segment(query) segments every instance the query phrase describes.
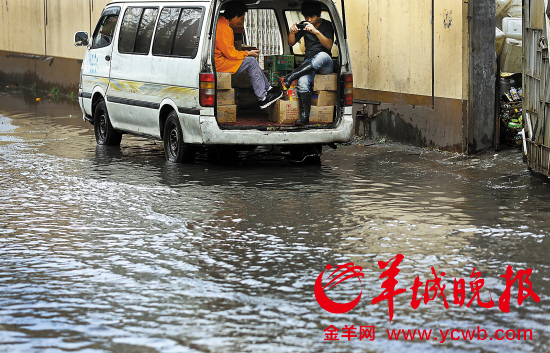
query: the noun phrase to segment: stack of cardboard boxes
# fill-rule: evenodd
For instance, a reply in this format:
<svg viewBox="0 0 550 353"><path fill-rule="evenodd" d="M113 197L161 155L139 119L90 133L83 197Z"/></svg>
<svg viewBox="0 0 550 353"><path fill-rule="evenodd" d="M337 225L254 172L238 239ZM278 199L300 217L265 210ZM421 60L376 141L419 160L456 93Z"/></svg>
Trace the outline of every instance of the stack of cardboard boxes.
<svg viewBox="0 0 550 353"><path fill-rule="evenodd" d="M237 107L242 110L251 107L257 107L258 100L252 88L248 74L233 74L218 72L217 77L217 104L218 122L223 123L236 122ZM310 115L309 120L310 124L329 124L333 122L334 112L337 101L337 74L323 75L317 74L314 79ZM294 81L291 88L285 92L284 96L270 107L269 114L270 121L280 124L291 124L299 119L299 103L295 94L296 86L296 81ZM294 68L294 57L287 55L274 55L264 57L264 72L273 86L280 86L281 78L291 72Z"/></svg>
<svg viewBox="0 0 550 353"><path fill-rule="evenodd" d="M258 99L254 93L249 77L247 73L237 74L233 74L220 72L216 74L217 76L217 103L218 121L221 123L225 123L236 122L237 109L246 109L252 107L256 107L258 103Z"/></svg>
<svg viewBox="0 0 550 353"><path fill-rule="evenodd" d="M309 122L315 124L328 124L333 123L335 106L337 105L337 81L338 75L334 74L324 75L316 74L314 80L312 98L312 104L310 114Z"/></svg>
<svg viewBox="0 0 550 353"><path fill-rule="evenodd" d="M337 74L323 75L315 75L311 104L309 124L328 124L333 123L335 106L337 105ZM282 99L276 102L270 110L270 121L280 124L289 124L293 123L300 118L299 107L299 101L293 98L291 94L285 94ZM290 88L287 92L292 92L296 86Z"/></svg>
<svg viewBox="0 0 550 353"><path fill-rule="evenodd" d="M216 87L217 99L217 108L218 122L223 123L232 122L236 122L236 115L237 107L235 103L235 90L232 86L232 78L230 73L219 72L215 75L217 75L217 83Z"/></svg>

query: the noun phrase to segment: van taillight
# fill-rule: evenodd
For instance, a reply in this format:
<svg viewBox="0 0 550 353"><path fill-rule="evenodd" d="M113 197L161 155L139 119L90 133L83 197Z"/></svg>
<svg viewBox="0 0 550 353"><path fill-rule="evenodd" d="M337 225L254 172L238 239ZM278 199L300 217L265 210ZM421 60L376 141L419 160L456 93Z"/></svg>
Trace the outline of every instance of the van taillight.
<svg viewBox="0 0 550 353"><path fill-rule="evenodd" d="M213 107L215 104L215 93L216 91L215 78L214 74L200 73L200 80L199 101L200 105L204 107Z"/></svg>
<svg viewBox="0 0 550 353"><path fill-rule="evenodd" d="M344 90L344 105L347 106L352 106L353 104L353 75L351 74L345 74L344 76L343 74Z"/></svg>

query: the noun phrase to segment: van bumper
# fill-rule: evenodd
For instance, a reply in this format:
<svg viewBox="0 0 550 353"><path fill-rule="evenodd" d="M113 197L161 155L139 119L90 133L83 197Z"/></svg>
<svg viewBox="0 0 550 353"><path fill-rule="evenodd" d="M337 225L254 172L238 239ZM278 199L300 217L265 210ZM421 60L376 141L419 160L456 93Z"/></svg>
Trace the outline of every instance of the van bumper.
<svg viewBox="0 0 550 353"><path fill-rule="evenodd" d="M202 116L200 120L200 125L204 144L243 145L280 145L303 144L326 144L331 143L346 142L350 140L353 129L353 118L351 112L351 107L344 107L344 114L337 125L333 128L321 129L306 129L298 131L263 131L251 129L243 130L221 130L214 116Z"/></svg>

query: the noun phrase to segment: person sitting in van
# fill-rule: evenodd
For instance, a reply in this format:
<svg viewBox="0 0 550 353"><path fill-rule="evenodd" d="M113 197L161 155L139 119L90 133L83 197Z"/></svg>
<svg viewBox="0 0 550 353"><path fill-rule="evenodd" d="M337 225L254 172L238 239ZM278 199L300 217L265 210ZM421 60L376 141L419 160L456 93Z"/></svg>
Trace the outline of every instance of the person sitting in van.
<svg viewBox="0 0 550 353"><path fill-rule="evenodd" d="M331 55L331 51L334 39L334 30L331 22L320 18L322 12L321 3L313 1L305 1L301 7L301 12L305 19L305 22L293 24L290 29L288 40L289 45L292 46L299 42L301 38L304 38L305 44L305 59L303 64L285 77L283 81L283 88L288 89L294 80L298 80L297 94L299 99L300 117L294 124L300 126L308 124L311 105L311 96L310 87L316 73L325 75L333 72L333 63Z"/></svg>
<svg viewBox="0 0 550 353"><path fill-rule="evenodd" d="M216 32L215 47L215 64L217 72L228 72L233 74L248 73L255 94L260 102L260 106L262 109L267 107L282 97L282 92L279 88L272 87L260 67L257 59L260 53L260 50L240 51L236 50L234 43L234 33L232 27L242 27L244 23L244 18L247 8L243 2L239 1L230 1L226 6L223 15L218 19Z"/></svg>
<svg viewBox="0 0 550 353"><path fill-rule="evenodd" d="M106 16L104 22L101 27L93 41L93 47L99 48L108 46L112 43L112 39L115 28L117 22L118 16Z"/></svg>

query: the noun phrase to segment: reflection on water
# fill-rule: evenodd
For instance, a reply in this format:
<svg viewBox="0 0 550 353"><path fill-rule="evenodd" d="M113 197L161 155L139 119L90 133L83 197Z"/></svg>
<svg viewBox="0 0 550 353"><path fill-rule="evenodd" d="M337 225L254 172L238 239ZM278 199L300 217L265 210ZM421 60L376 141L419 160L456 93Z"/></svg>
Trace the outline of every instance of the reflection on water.
<svg viewBox="0 0 550 353"><path fill-rule="evenodd" d="M0 351L159 352L333 352L438 351L443 347L456 351L549 351L549 331L548 210L549 184L529 174L515 150L469 158L393 145L351 146L325 152L321 165L297 165L278 160L245 161L235 166L210 163L203 155L194 165L171 165L164 162L161 143L124 135L121 148L96 147L91 126L83 122L77 106L52 102L26 107L19 97L2 95L0 103ZM352 262L363 267L362 298L358 306L347 314L333 315L320 308L313 295L313 284L326 265ZM533 341L469 341L423 342L389 341L385 329L470 329L479 326L486 330L533 329ZM498 299L505 289L503 275L508 265L516 269L533 268L532 286L541 299L539 304L529 298L519 307L515 284L509 314L498 310ZM397 286L408 291L395 297L394 320L389 324L387 301L371 306L372 299L383 291L377 261L387 261L399 253L403 254ZM471 297L469 282L474 266L485 282L480 299L488 302L490 293L497 306L489 309L453 305L453 279L466 279L467 302ZM441 297L411 309L411 289L417 276L423 282L433 278L431 267L439 274L445 272L446 295L450 308L445 310ZM376 325L376 340L324 341L324 329L331 325L340 326ZM357 285L343 285L334 288L330 297L348 302L357 295Z"/></svg>

